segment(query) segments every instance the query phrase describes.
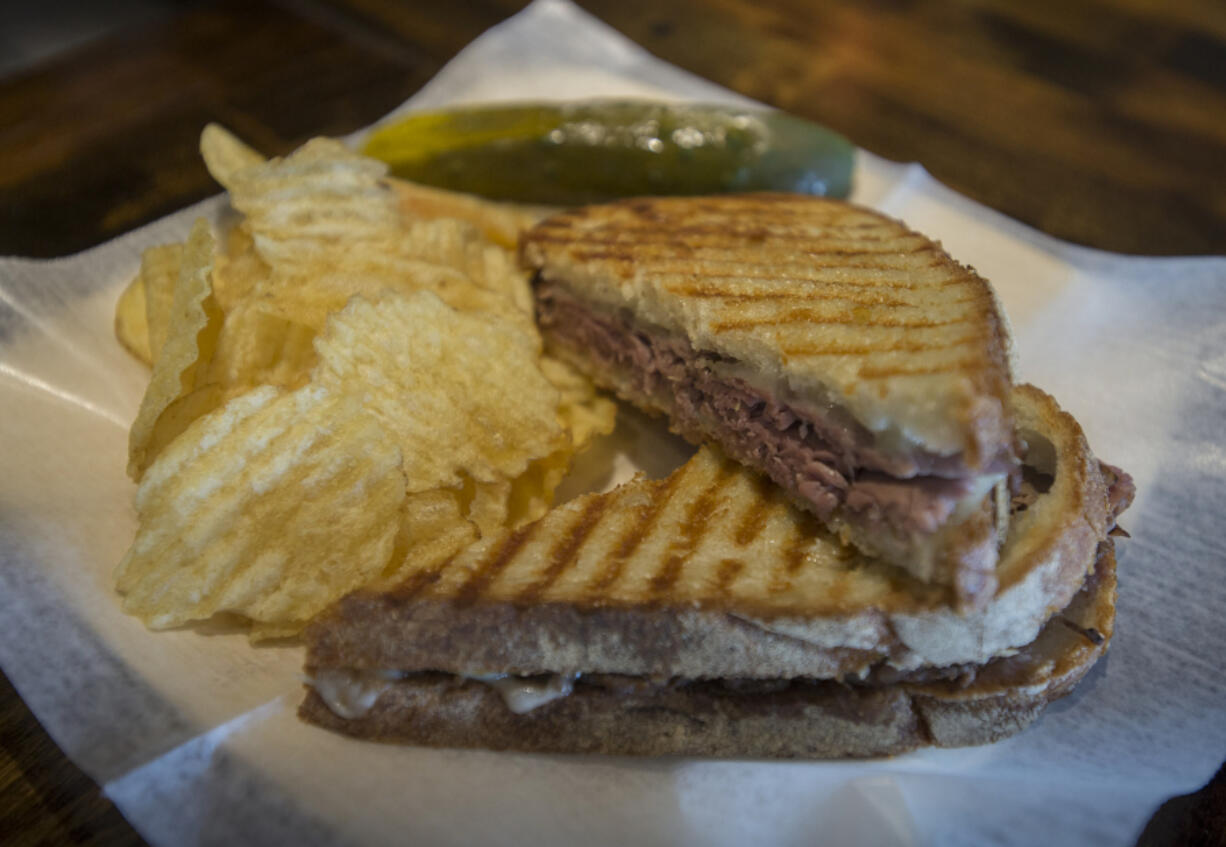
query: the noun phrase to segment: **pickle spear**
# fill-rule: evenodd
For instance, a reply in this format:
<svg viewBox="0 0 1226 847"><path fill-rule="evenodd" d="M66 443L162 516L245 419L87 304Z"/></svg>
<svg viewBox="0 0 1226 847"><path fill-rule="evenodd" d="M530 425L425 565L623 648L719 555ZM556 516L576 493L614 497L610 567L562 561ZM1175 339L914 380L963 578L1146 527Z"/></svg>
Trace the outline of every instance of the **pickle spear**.
<svg viewBox="0 0 1226 847"><path fill-rule="evenodd" d="M768 190L845 197L850 187L854 148L845 138L825 128L781 112L712 105L666 104L652 101L598 100L581 102L502 105L416 113L378 129L369 138L363 152L388 163L394 175L423 184L480 195L492 199L551 205L577 205L633 196L706 194Z"/></svg>

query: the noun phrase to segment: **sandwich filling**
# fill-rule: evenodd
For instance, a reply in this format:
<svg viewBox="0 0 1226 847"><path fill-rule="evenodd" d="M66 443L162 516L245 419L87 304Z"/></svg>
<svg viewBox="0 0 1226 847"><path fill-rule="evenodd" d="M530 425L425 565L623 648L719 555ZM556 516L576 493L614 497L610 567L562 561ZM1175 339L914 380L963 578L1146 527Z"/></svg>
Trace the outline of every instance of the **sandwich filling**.
<svg viewBox="0 0 1226 847"><path fill-rule="evenodd" d="M316 692L332 712L345 719L363 718L374 706L381 694L395 682L413 677L413 673L387 669L373 670L328 669L317 671L304 681ZM444 675L460 684L469 681L485 684L498 693L507 709L517 715L526 714L548 703L571 694L579 674L549 674L526 677L507 674L482 674L474 676Z"/></svg>
<svg viewBox="0 0 1226 847"><path fill-rule="evenodd" d="M393 687L404 684L413 689L459 693L478 686L500 701L508 713L520 717L572 696L614 697L628 705L638 702L649 704L675 692L709 698L803 698L814 692L829 690L866 691L904 685L946 685L953 691L967 689L983 677L1017 686L1040 670L1050 673L1061 657L1075 649L1096 655L1104 651L1111 634L1114 575L1113 547L1109 542L1098 550L1098 561L1070 603L1047 623L1032 642L982 664L968 663L901 670L883 662L833 681L808 677L762 679L731 677L700 679L615 673L541 673L527 676L504 673L452 673L428 670L316 668L305 680L330 712L345 720L363 720L374 710L380 698Z"/></svg>
<svg viewBox="0 0 1226 847"><path fill-rule="evenodd" d="M849 527L856 539L876 539L876 554L910 565L917 564L917 549L942 529L988 507L985 500L1012 467L1008 456L1000 456L983 469L969 469L962 455L939 455L910 444L896 433L874 434L834 402L816 403L781 396L779 391L749 383L734 361L713 352L695 350L686 339L635 325L626 315L593 308L556 283L538 278L536 286L537 321L554 349L585 367L594 378L636 403L668 414L675 429L692 440L711 438L733 459L759 470L825 523Z"/></svg>
<svg viewBox="0 0 1226 847"><path fill-rule="evenodd" d="M863 679L838 682L806 678L786 679L751 679L725 678L704 680L680 678L661 679L623 674L541 674L530 676L503 674L485 674L470 676L429 671L362 670L338 669L320 670L306 680L333 713L346 720L366 718L384 692L399 682L421 685L443 683L454 689L470 685L482 685L497 695L508 712L517 715L526 715L548 704L579 693L597 690L619 697L652 697L678 690L701 691L711 696L746 696L775 694L820 686L832 686L872 688L904 682L926 683L952 681L963 688L973 682L978 668L974 666L923 669L919 672L879 677L867 674Z"/></svg>

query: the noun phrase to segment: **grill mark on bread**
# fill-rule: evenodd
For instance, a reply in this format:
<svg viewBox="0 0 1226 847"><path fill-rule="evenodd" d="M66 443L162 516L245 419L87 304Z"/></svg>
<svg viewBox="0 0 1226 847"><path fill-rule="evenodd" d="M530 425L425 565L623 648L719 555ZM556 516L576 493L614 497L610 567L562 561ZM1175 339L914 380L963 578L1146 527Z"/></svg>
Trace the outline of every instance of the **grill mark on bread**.
<svg viewBox="0 0 1226 847"><path fill-rule="evenodd" d="M827 254L852 252L862 254L877 252L904 255L923 251L930 246L921 236L892 232L885 233L876 238L848 237L838 231L815 233L811 230L788 230L764 228L745 229L723 224L714 226L668 227L665 233L659 225L641 228L621 227L583 231L560 229L556 235L545 232L533 232L533 241L549 244L564 243L572 247L595 246L611 248L624 244L648 247L663 246L671 249L679 247L702 248L713 247L724 249L735 246L786 245L790 252Z"/></svg>
<svg viewBox="0 0 1226 847"><path fill-rule="evenodd" d="M720 559L716 575L715 591L718 596L725 597L729 596L731 585L744 569L745 563L742 559L728 558Z"/></svg>
<svg viewBox="0 0 1226 847"><path fill-rule="evenodd" d="M582 250L582 255L573 258L591 258L645 269L662 276L672 275L691 278L718 279L727 277L764 280L769 282L786 281L841 283L859 287L885 285L893 287L921 289L953 281L968 282L975 279L947 258L925 264L897 262L876 267L844 262L830 263L792 251L764 254L762 250L751 251L729 248L718 251L710 250L699 257L683 251L658 251L652 256L629 250ZM873 280L863 283L846 280L827 280L814 277L814 273L833 272L846 276L847 269L867 270L896 275L901 278L892 283L882 280ZM927 282L915 279L915 272L924 270L944 272L939 279ZM896 253L882 253L884 258L898 258ZM770 261L763 261L763 255L769 255Z"/></svg>
<svg viewBox="0 0 1226 847"><path fill-rule="evenodd" d="M527 603L534 601L550 587L564 571L574 563L576 555L582 548L587 538L602 519L609 503L608 499L603 497L593 497L580 512L577 518L555 543L548 556L549 565L545 572L539 579L522 590L516 598L516 602Z"/></svg>
<svg viewBox="0 0 1226 847"><path fill-rule="evenodd" d="M878 269L881 273L895 275L897 279L890 281L876 277L869 279L847 277L845 264L825 265L799 261L794 256L790 261L769 263L747 260L742 255L724 259L707 257L697 260L686 257L668 257L640 265L661 278L678 277L685 281L681 290L686 292L723 291L721 280L759 281L777 290L787 283L795 283L807 290L817 286L858 290L886 287L923 292L927 289L955 285L969 285L978 281L968 273L955 273L943 264L929 267L943 267L950 272L930 281L916 280L913 267L887 267ZM834 278L826 276L827 272L838 273ZM979 286L985 295L987 288ZM693 289L684 288L688 283Z"/></svg>
<svg viewBox="0 0 1226 847"><path fill-rule="evenodd" d="M849 274L847 265L822 265L790 263L786 269L738 260L714 261L705 259L700 261L679 260L670 264L635 263L635 267L661 281L661 286L672 293L695 297L765 297L808 296L821 293L857 295L866 294L885 298L884 289L896 298L912 293L921 300L915 305L928 305L927 299L943 289L957 287L974 289L967 301L991 297L986 286L968 274L942 273L941 277L928 280L916 276L914 268L854 268L865 275ZM964 302L942 299L939 303ZM927 268L948 269L934 265Z"/></svg>
<svg viewBox="0 0 1226 847"><path fill-rule="evenodd" d="M677 581L684 565L706 533L707 521L725 486L736 470L725 461L720 467L714 480L686 509L684 517L679 527L679 543L670 544L670 552L660 570L649 580L650 592L657 595L667 593Z"/></svg>
<svg viewBox="0 0 1226 847"><path fill-rule="evenodd" d="M640 228L613 225L592 229L559 228L554 233L544 229L534 230L529 237L531 242L540 245L563 245L569 249L588 247L615 249L632 246L648 250L663 249L665 253L682 248L722 250L773 247L792 254L883 254L903 256L934 252L932 243L920 235L906 231L889 231L876 238L844 237L837 231L814 232L812 228L768 228L739 229L725 219L712 225L696 226L656 225Z"/></svg>
<svg viewBox="0 0 1226 847"><path fill-rule="evenodd" d="M690 471L690 463L686 463L666 479L652 486L650 500L641 519L629 521L626 530L613 547L613 551L605 568L598 578L587 587L588 594L594 594L609 588L620 578L627 560L651 533L679 483Z"/></svg>
<svg viewBox="0 0 1226 847"><path fill-rule="evenodd" d="M810 198L787 201L773 197L706 201L647 199L632 207L612 204L560 216L542 233L527 234L522 255L546 283L569 289L594 312L612 312L647 333L710 339L701 346L720 361L738 360L751 370L762 365L764 352L784 370L847 394L854 416L877 418L895 408L882 380L899 379L899 394L924 390L917 384L937 377L932 389L948 395L950 404L968 412L916 424L920 439L957 445L970 456L979 441L1007 442L1008 410L1000 405L974 405L983 396L997 401L1008 380L1000 322L994 319L996 301L989 286L972 269L947 256L939 244L877 213ZM882 391L856 393L856 380L877 381ZM723 533L731 544L741 509ZM581 256L609 258L583 265Z"/></svg>
<svg viewBox="0 0 1226 847"><path fill-rule="evenodd" d="M789 301L799 303L805 303L817 301L843 303L884 308L911 307L920 308L917 304L898 299L887 299L879 295L875 296L871 295L857 297L851 294L838 294L807 291L785 290L738 294L725 291L695 291L665 287L668 292L676 296L698 299L716 299L733 302L739 305L749 303L764 301Z"/></svg>
<svg viewBox="0 0 1226 847"><path fill-rule="evenodd" d="M764 301L793 301L797 303L826 302L844 302L879 308L910 308L927 310L986 303L991 295L985 290L978 290L965 297L942 299L935 303L925 303L922 298L930 292L925 290L947 287L948 283L920 287L899 285L882 286L901 291L914 291L920 294L920 299L907 299L897 294L887 295L875 290L878 286L874 284L829 282L813 280L808 287L776 287L751 289L731 287L677 286L664 285L664 290L675 296L699 299L715 299L740 304ZM965 283L954 280L955 285Z"/></svg>
<svg viewBox="0 0 1226 847"><path fill-rule="evenodd" d="M796 309L787 312L759 317L740 318L711 321L711 328L713 332L795 324L841 326L853 326L859 328L876 327L913 330L942 328L973 322L979 316L971 315L942 320L893 318L869 314L859 315L845 313L830 315L824 315L812 309ZM872 310L859 310L867 312Z"/></svg>
<svg viewBox="0 0 1226 847"><path fill-rule="evenodd" d="M672 243L665 245L587 245L580 243L559 245L557 249L558 259L589 263L604 262L615 265L655 269L695 275L704 274L713 266L731 266L743 269L772 269L782 275L792 270L845 272L852 269L913 274L924 271L943 271L950 277L963 269L935 248L909 253L883 250L876 252L854 251L806 251L775 249L762 245L753 248L747 245L699 246ZM852 261L850 257L859 257L860 261Z"/></svg>
<svg viewBox="0 0 1226 847"><path fill-rule="evenodd" d="M783 552L783 559L785 563L785 570L787 574L792 575L798 573L805 563L806 545L807 539L799 533L793 533Z"/></svg>
<svg viewBox="0 0 1226 847"><path fill-rule="evenodd" d="M485 590L507 566L540 525L540 522L534 522L507 535L498 543L485 553L484 557L473 565L473 573L456 593L455 603L460 606L473 605Z"/></svg>
<svg viewBox="0 0 1226 847"><path fill-rule="evenodd" d="M828 218L814 215L812 208L798 213L803 222L799 227L794 217L770 217L753 214L753 209L737 207L735 216L725 213L704 217L701 210L693 210L688 214L664 220L639 221L614 216L585 224L558 216L532 231L532 237L553 237L552 232L590 237L659 238L662 229L693 236L756 240L764 236L774 236L811 239L815 233L857 241L916 240L924 237L900 224L892 225L883 221L858 221L851 225L838 215Z"/></svg>
<svg viewBox="0 0 1226 847"><path fill-rule="evenodd" d="M681 244L671 245L672 249L661 255L651 256L642 245L628 244L624 247L587 248L580 245L571 245L566 251L569 257L579 262L590 263L600 261L614 262L649 269L652 261L664 259L692 259L696 265L701 262L723 262L727 264L746 264L746 247L742 245L731 247L699 247ZM756 259L774 255L795 264L801 255L809 260L802 263L808 268L869 271L920 270L939 268L946 265L947 260L935 255L930 262L906 261L917 254L896 252L868 253L860 251L780 251L774 254L762 249L754 251ZM701 249L709 252L696 256L692 252ZM761 267L763 262L754 262Z"/></svg>
<svg viewBox="0 0 1226 847"><path fill-rule="evenodd" d="M769 576L765 583L765 587L768 594L772 595L787 594L793 587L792 577L800 567L793 568L794 555L790 556L797 542L796 533L791 531L786 540L781 542L780 555L773 561Z"/></svg>
<svg viewBox="0 0 1226 847"><path fill-rule="evenodd" d="M893 353L931 353L971 345L982 340L982 335L975 334L947 341L926 342L913 340L900 340L888 345L846 345L842 346L830 345L780 345L780 349L785 357L852 356L856 357Z"/></svg>
<svg viewBox="0 0 1226 847"><path fill-rule="evenodd" d="M828 584L826 592L826 596L831 603L837 605L842 604L848 594L849 584L849 577L845 574L839 574Z"/></svg>
<svg viewBox="0 0 1226 847"><path fill-rule="evenodd" d="M758 537L765 528L766 518L772 505L773 496L772 485L764 478L755 476L754 483L756 497L749 509L745 511L733 534L734 542L740 547L745 547Z"/></svg>
<svg viewBox="0 0 1226 847"><path fill-rule="evenodd" d="M903 376L916 376L932 374L959 373L968 373L984 367L984 363L977 359L965 359L942 364L931 365L926 367L910 368L904 367L862 366L858 372L859 379L874 380Z"/></svg>
<svg viewBox="0 0 1226 847"><path fill-rule="evenodd" d="M438 580L442 572L457 558L458 554L454 554L436 566L419 570L413 573L395 588L395 594L398 598L406 601L412 599L424 589Z"/></svg>

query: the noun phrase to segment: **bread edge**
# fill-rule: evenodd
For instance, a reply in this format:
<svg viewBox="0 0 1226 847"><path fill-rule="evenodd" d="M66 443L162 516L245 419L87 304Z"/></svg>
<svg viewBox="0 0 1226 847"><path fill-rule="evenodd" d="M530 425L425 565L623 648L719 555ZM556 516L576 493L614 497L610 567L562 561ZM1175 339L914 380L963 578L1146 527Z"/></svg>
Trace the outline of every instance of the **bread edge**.
<svg viewBox="0 0 1226 847"><path fill-rule="evenodd" d="M474 682L458 686L442 680L392 682L364 718L344 719L333 713L311 687L298 713L304 721L363 740L449 748L481 748L522 752L737 758L866 758L896 755L927 746L954 747L990 743L1017 733L1034 722L1050 702L1069 693L1107 650L1113 629L1116 592L1114 546L1109 539L1099 547L1095 579L1066 611L1071 630L1096 631L1099 638L1065 632L1063 620L1052 620L1043 634L1059 645L1051 657L1041 650L1020 677L996 679L987 671L967 687L951 681L932 684L899 683L875 688L855 688L830 681L816 685L807 696L735 694L714 697L704 691L666 690L661 694L626 698L600 689L583 689L522 716L511 713L491 687Z"/></svg>

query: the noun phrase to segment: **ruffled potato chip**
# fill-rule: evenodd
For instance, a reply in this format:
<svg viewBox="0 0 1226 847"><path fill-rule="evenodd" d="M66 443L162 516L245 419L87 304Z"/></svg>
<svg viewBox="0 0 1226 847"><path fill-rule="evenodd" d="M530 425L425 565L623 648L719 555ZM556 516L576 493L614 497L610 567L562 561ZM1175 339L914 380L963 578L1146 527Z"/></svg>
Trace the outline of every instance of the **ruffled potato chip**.
<svg viewBox="0 0 1226 847"><path fill-rule="evenodd" d="M149 362L155 361L168 337L174 304L174 299L184 252L184 243L175 243L148 248L142 255L140 277L144 291L144 298L151 356Z"/></svg>
<svg viewBox="0 0 1226 847"><path fill-rule="evenodd" d="M513 253L492 243L484 237L476 227L459 220L439 219L412 224L407 231L408 253L419 260L457 269L482 288L506 297L517 309L530 316L534 309L528 273L519 267Z"/></svg>
<svg viewBox="0 0 1226 847"><path fill-rule="evenodd" d="M194 422L148 469L135 499L141 526L115 577L126 610L157 630L203 620L221 613L236 613L259 623L256 636L287 635L341 595L380 576L391 562L402 519L405 489L399 449L354 397L315 385L286 394L268 386L248 393Z"/></svg>
<svg viewBox="0 0 1226 847"><path fill-rule="evenodd" d="M396 195L402 215L409 219L426 220L452 219L466 222L476 227L486 239L508 250L515 250L520 234L556 210L550 208L489 201L476 196L432 187L390 177L388 181Z"/></svg>
<svg viewBox="0 0 1226 847"><path fill-rule="evenodd" d="M384 290L431 290L456 308L521 313L526 327L530 325L531 299L527 274L519 269L511 252L488 241L475 226L458 220L415 221L405 216L386 178L386 167L328 139L314 139L284 159L263 160L219 127L209 127L201 141L214 174L230 189L232 205L244 214L217 275L218 301L228 310L239 298L258 299L287 319L321 328L328 314L343 307L352 295L374 296Z"/></svg>
<svg viewBox="0 0 1226 847"><path fill-rule="evenodd" d="M587 378L559 360L543 356L539 362L542 373L559 392L558 421L568 435L567 441L550 455L531 460L522 473L514 477L481 482L466 477L463 489L464 514L486 535L506 527L517 527L540 518L553 504L554 493L570 468L575 456L588 446L595 437L611 433L616 423L616 403L598 393Z"/></svg>
<svg viewBox="0 0 1226 847"><path fill-rule="evenodd" d="M307 382L317 360L313 344L316 333L313 327L274 314L261 301L242 301L226 313L210 368L208 381L224 387L227 396L231 397L260 385L272 385L291 389L299 387Z"/></svg>
<svg viewBox="0 0 1226 847"><path fill-rule="evenodd" d="M127 285L117 301L114 324L117 339L126 350L147 365L152 365L153 358L150 346L145 298L145 290L142 278L138 275Z"/></svg>
<svg viewBox="0 0 1226 847"><path fill-rule="evenodd" d="M210 126L200 140L207 164L245 218L228 233L225 251L216 257L207 226L199 221L187 244L153 249L142 259L141 285L121 298L126 342L139 347L141 296L154 371L132 434L130 472L140 480L138 537L118 573L126 609L158 628L235 613L250 621L253 640L292 636L328 603L360 585L400 578L454 555L481 535L536 519L550 507L554 491L578 450L613 426L615 406L578 373L542 355L527 277L510 253L477 228L496 218L506 234L523 223L505 208L486 220L481 208L459 220L419 220L389 186L384 167L323 138L282 159L267 160L220 127Z"/></svg>
<svg viewBox="0 0 1226 847"><path fill-rule="evenodd" d="M401 527L392 561L378 581L384 584L396 584L412 572L431 568L456 554L477 540L480 532L469 516L461 492L453 489L436 489L408 495L405 500Z"/></svg>
<svg viewBox="0 0 1226 847"><path fill-rule="evenodd" d="M267 310L289 320L322 330L329 316L343 308L354 295L373 300L385 292L431 291L449 305L463 311L491 311L515 319L523 332L539 337L530 317L516 308L506 297L478 286L468 277L454 268L400 257L391 252L374 250L352 260L323 263L288 274L278 269L257 285L253 297Z"/></svg>
<svg viewBox="0 0 1226 847"><path fill-rule="evenodd" d="M338 253L359 258L366 242L383 241L402 229L396 198L383 181L387 166L359 155L335 140L319 138L311 140L289 156L234 172L227 186L233 207L246 216L245 225L253 238L256 251L269 265L287 270L314 265Z"/></svg>
<svg viewBox="0 0 1226 847"><path fill-rule="evenodd" d="M617 406L615 402L599 393L587 378L560 360L545 356L540 359L541 372L559 392L558 419L569 435L569 444L546 457L533 461L524 473L513 481L507 495L505 525L515 527L539 519L553 506L554 493L570 468L575 456L584 450L596 437L611 433L616 425Z"/></svg>
<svg viewBox="0 0 1226 847"><path fill-rule="evenodd" d="M215 123L209 123L202 132L200 142L200 151L206 167L215 180L228 189L239 180L242 173L247 170L263 164L266 160L264 156L241 140L227 129Z"/></svg>
<svg viewBox="0 0 1226 847"><path fill-rule="evenodd" d="M375 302L355 297L345 309L333 316L315 345L320 359L313 381L337 390L361 391L363 403L394 435L403 452L410 493L444 487L459 488L466 477L480 483L518 477L534 459L549 456L569 441L557 418L558 392L539 371L536 344L513 323L491 313L460 313L428 291L408 295L386 294Z"/></svg>
<svg viewBox="0 0 1226 847"><path fill-rule="evenodd" d="M160 449L178 435L184 423L191 423L180 414L164 415L168 408L177 401L196 392L207 384L208 369L222 324L222 316L212 296L211 278L213 262L214 240L207 222L201 219L196 222L183 253L176 281L166 340L156 352L151 379L129 435L129 475L138 481ZM207 404L198 403L192 407L203 413ZM151 321L150 331L152 343L153 325ZM196 395L199 401L207 395Z"/></svg>
<svg viewBox="0 0 1226 847"><path fill-rule="evenodd" d="M214 271L214 295L221 309L227 313L243 303L260 297L260 289L272 275L272 269L256 252L253 239L244 224L239 224L231 229L227 236L226 250L217 256Z"/></svg>
<svg viewBox="0 0 1226 847"><path fill-rule="evenodd" d="M583 449L596 437L611 433L615 427L617 407L614 401L598 392L592 382L585 376L561 360L548 356L541 356L540 367L543 375L560 393L559 416L562 423L571 435L573 448L577 451Z"/></svg>

